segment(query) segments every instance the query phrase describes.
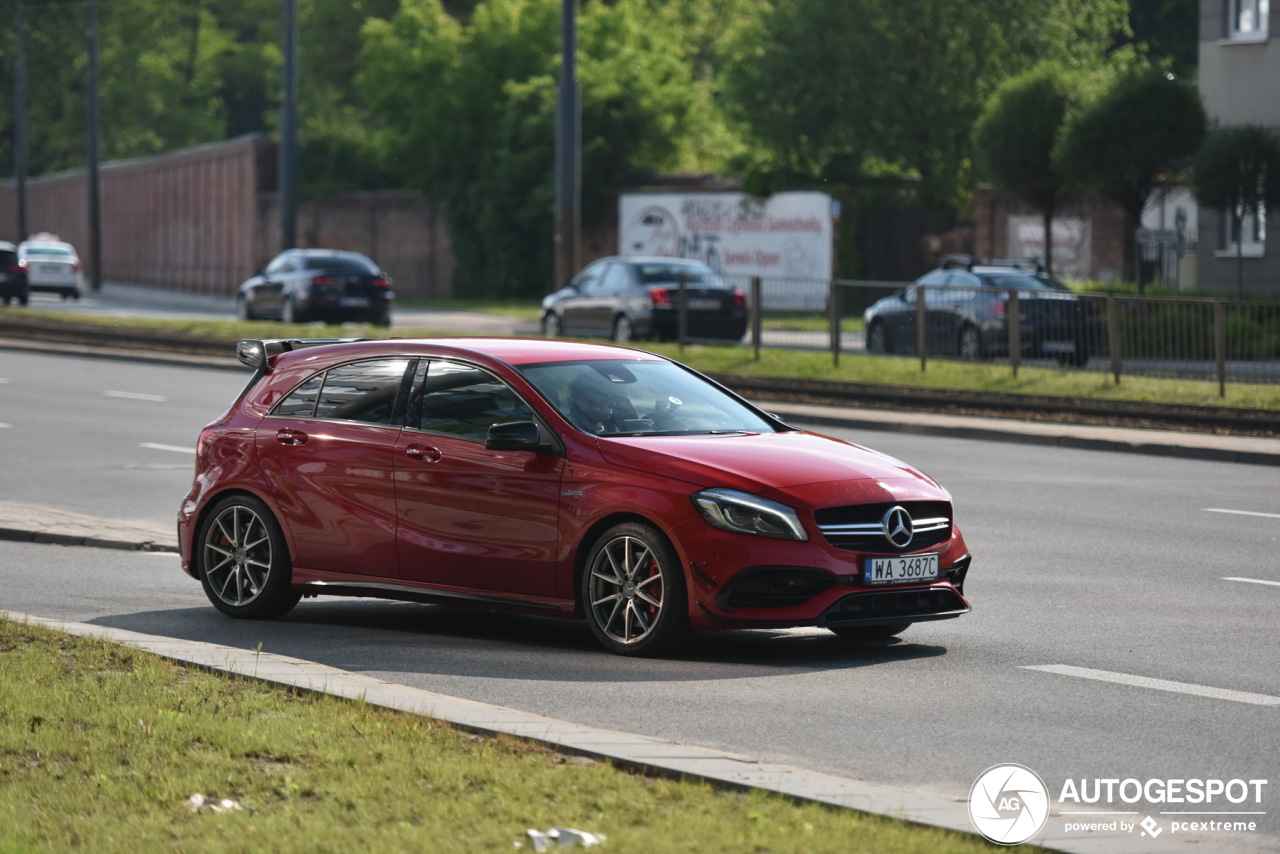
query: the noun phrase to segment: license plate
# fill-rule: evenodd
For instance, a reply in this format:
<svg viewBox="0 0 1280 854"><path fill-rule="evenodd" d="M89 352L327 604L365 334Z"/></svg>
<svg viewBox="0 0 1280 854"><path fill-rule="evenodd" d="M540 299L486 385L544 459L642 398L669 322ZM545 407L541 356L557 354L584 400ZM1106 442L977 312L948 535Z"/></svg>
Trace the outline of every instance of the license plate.
<svg viewBox="0 0 1280 854"><path fill-rule="evenodd" d="M1043 351L1049 353L1073 353L1076 348L1074 342L1068 341L1045 341L1042 345Z"/></svg>
<svg viewBox="0 0 1280 854"><path fill-rule="evenodd" d="M361 308L368 307L370 303L369 299L364 297L344 297L339 300L340 307L355 308Z"/></svg>
<svg viewBox="0 0 1280 854"><path fill-rule="evenodd" d="M907 556L866 558L865 563L865 572L866 582L870 584L889 584L918 582L935 580L939 573L938 554L920 554Z"/></svg>
<svg viewBox="0 0 1280 854"><path fill-rule="evenodd" d="M688 301L688 306L689 310L715 310L721 307L718 300L711 298L693 298Z"/></svg>

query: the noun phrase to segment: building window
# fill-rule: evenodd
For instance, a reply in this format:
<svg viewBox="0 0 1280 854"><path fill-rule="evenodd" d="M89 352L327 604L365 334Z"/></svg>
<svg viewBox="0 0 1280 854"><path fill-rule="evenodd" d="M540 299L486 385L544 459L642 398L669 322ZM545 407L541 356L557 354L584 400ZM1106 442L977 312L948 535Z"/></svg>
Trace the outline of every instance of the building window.
<svg viewBox="0 0 1280 854"><path fill-rule="evenodd" d="M1228 0L1230 13L1229 37L1241 39L1266 39L1269 33L1269 12L1270 0Z"/></svg>
<svg viewBox="0 0 1280 854"><path fill-rule="evenodd" d="M1240 254L1246 256L1262 256L1265 250L1266 230L1266 216L1265 209L1261 209L1256 217L1253 213L1246 213L1241 222L1240 230L1244 237L1243 242L1239 246ZM1234 218L1228 209L1222 212L1220 234L1220 255L1236 255L1238 239L1235 229Z"/></svg>

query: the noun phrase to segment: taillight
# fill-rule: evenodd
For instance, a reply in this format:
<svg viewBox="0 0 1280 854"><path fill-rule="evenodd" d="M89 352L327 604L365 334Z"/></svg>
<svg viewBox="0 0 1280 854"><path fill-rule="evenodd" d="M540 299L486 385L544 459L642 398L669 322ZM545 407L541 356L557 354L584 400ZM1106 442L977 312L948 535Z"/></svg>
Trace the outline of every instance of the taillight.
<svg viewBox="0 0 1280 854"><path fill-rule="evenodd" d="M331 286L336 284L336 280L332 277L328 276L316 276L311 279L311 284L319 286Z"/></svg>
<svg viewBox="0 0 1280 854"><path fill-rule="evenodd" d="M649 293L653 307L664 307L672 305L672 298L671 291L663 287L649 287Z"/></svg>
<svg viewBox="0 0 1280 854"><path fill-rule="evenodd" d="M734 308L746 308L746 296L745 292L735 287L732 292L732 297Z"/></svg>
<svg viewBox="0 0 1280 854"><path fill-rule="evenodd" d="M389 277L380 276L372 279L372 286L376 288L389 288L391 285L391 281Z"/></svg>

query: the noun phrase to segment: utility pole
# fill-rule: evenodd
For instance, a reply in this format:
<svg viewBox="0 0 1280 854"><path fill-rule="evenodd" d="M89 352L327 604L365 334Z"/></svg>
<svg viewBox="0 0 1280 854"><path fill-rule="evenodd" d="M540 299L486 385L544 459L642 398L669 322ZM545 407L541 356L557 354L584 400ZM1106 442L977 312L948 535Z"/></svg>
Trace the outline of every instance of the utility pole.
<svg viewBox="0 0 1280 854"><path fill-rule="evenodd" d="M16 185L16 202L17 240L24 240L28 234L27 225L26 195L27 151L26 116L27 110L27 83L25 19L25 0L16 0L15 34L16 50L14 77L14 170Z"/></svg>
<svg viewBox="0 0 1280 854"><path fill-rule="evenodd" d="M580 202L581 168L580 160L581 140L581 120L576 73L576 0L562 0L561 70L557 102L556 149L555 279L550 290L555 290L575 273L579 265L579 243L581 228Z"/></svg>
<svg viewBox="0 0 1280 854"><path fill-rule="evenodd" d="M281 251L295 247L297 243L297 126L298 77L297 62L298 24L298 0L284 0L284 50L283 91L278 159L277 193L280 219L279 235Z"/></svg>
<svg viewBox="0 0 1280 854"><path fill-rule="evenodd" d="M98 96L98 27L97 0L88 0L88 23L86 32L88 53L87 82L87 151L86 156L88 171L88 215L90 275L90 288L95 292L101 290L101 259L99 159L100 122Z"/></svg>

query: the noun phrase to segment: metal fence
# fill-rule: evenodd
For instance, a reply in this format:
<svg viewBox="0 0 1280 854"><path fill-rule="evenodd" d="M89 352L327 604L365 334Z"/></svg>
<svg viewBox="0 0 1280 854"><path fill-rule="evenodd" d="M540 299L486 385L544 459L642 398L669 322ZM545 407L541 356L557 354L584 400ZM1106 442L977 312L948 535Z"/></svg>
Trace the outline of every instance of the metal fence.
<svg viewBox="0 0 1280 854"><path fill-rule="evenodd" d="M1011 291L995 288L932 288L897 282L833 281L745 278L731 283L747 292L751 323L743 341L756 349L779 348L828 351L837 364L842 354L891 354L919 359L922 371L933 358L1007 364L1015 374L1022 365L1111 374L1117 383L1125 375L1216 381L1222 394L1227 383L1280 383L1280 302L1068 293L1056 291Z"/></svg>

